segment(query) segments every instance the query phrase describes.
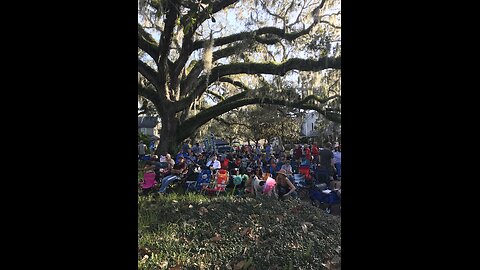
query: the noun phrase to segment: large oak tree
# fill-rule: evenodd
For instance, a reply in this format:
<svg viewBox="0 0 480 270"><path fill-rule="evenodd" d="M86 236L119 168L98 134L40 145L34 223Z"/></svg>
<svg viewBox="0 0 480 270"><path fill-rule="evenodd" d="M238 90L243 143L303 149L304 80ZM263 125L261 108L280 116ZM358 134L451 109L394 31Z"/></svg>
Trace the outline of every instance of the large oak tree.
<svg viewBox="0 0 480 270"><path fill-rule="evenodd" d="M137 94L152 104L161 119L162 126L158 153L172 152L178 144L195 133L198 128L212 119L241 106L252 104L272 104L317 111L329 120L340 122L339 110L326 110L326 104L334 100L338 103L339 94L318 95L319 91L311 91L312 84L287 85L292 81L309 74L314 77L332 70L339 76L341 66L339 44L339 16L339 1L317 0L272 1L259 0L139 0L138 46L139 50L138 65L139 78Z"/></svg>

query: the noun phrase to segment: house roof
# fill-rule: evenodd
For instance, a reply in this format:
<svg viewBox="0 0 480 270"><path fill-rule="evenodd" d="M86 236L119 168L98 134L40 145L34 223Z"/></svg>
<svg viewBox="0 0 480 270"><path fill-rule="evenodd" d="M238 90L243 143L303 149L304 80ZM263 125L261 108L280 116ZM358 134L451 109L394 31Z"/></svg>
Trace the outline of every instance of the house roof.
<svg viewBox="0 0 480 270"><path fill-rule="evenodd" d="M138 117L138 128L153 128L158 124L158 120L157 117L153 117L141 116L143 117Z"/></svg>

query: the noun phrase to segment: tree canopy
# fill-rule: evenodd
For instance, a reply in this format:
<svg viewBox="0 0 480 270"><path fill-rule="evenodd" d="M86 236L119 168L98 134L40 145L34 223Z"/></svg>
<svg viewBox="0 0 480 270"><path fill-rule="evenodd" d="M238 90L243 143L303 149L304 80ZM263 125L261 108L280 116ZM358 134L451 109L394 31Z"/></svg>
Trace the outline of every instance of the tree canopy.
<svg viewBox="0 0 480 270"><path fill-rule="evenodd" d="M340 15L340 0L280 0L276 1L266 0L140 0L138 14L138 70L139 74L138 95L146 100L145 109L150 102L162 120L161 140L157 152L172 151L174 146L189 137L208 121L242 106L254 104L268 104L317 111L327 119L340 122L340 72L341 64Z"/></svg>

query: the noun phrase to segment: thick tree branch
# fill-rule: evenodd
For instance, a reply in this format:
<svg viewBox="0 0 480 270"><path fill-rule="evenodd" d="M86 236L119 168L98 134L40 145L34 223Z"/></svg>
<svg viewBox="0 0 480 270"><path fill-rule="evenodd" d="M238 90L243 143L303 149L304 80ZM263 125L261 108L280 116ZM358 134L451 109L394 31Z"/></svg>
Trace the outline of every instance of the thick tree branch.
<svg viewBox="0 0 480 270"><path fill-rule="evenodd" d="M319 23L327 24L328 25L336 29L341 29L341 27L339 26L337 26L327 21L319 21Z"/></svg>
<svg viewBox="0 0 480 270"><path fill-rule="evenodd" d="M183 122L178 130L180 130L179 139L183 140L185 136L212 119L236 108L253 104L267 104L285 106L302 109L310 110L314 110L325 116L329 121L340 122L340 114L328 113L320 107L316 105L306 103L310 100L313 99L325 102L332 98L324 99L315 98L311 95L303 100L297 101L290 101L282 99L278 99L269 97L249 97L250 91L244 91L226 99L218 104L204 110ZM263 90L259 89L257 91L261 92Z"/></svg>
<svg viewBox="0 0 480 270"><path fill-rule="evenodd" d="M195 21L188 30L184 37L182 46L182 50L179 57L175 63L176 67L173 75L178 77L181 71L184 67L189 57L194 50L193 41L193 36L198 27L206 20L212 15L235 3L240 0L224 0L222 1L214 1L207 6L209 7L203 10L197 15L195 10L190 10L187 16L183 16L181 19L181 23L184 27L193 21L186 21L195 18ZM211 9L211 14L210 11L210 7Z"/></svg>
<svg viewBox="0 0 480 270"><path fill-rule="evenodd" d="M167 14L164 20L164 30L161 35L159 45L158 52L159 50L160 55L159 59L155 59L160 63L165 62L168 56L169 48L171 44L173 34L173 30L175 26L175 22L179 14L179 8L176 4L174 0L167 0L166 10Z"/></svg>
<svg viewBox="0 0 480 270"><path fill-rule="evenodd" d="M145 87L140 83L138 83L138 95L139 95L147 99L154 104L156 104L156 102L161 103L161 100L160 100L158 95L155 90L149 87Z"/></svg>
<svg viewBox="0 0 480 270"><path fill-rule="evenodd" d="M202 59L195 64L195 65L185 79L183 79L180 86L181 90L181 95L183 96L187 94L187 90L195 88L194 83L197 82L198 84L198 77L201 73L204 67L204 63ZM222 58L230 56L236 53L242 47L241 43L236 45L232 46L213 52L212 59L212 63Z"/></svg>
<svg viewBox="0 0 480 270"><path fill-rule="evenodd" d="M151 37L151 35L144 30L141 25L138 25L138 47L144 51L152 57L156 62L159 57L158 50L158 45L155 40Z"/></svg>
<svg viewBox="0 0 480 270"><path fill-rule="evenodd" d="M226 77L219 78L218 82L226 82L238 87L244 90L248 90L247 91L251 90L250 88L241 82L233 80L233 79L227 77Z"/></svg>
<svg viewBox="0 0 480 270"><path fill-rule="evenodd" d="M292 41L304 35L308 34L315 24L311 24L307 29L298 32L290 33L286 33L284 29L273 27L268 27L260 28L256 30L248 32L243 32L224 37L219 37L221 38L214 39L214 46L220 46L234 42L254 38L256 39L256 41L261 43L269 39L263 38L256 38L259 36L268 34L275 35L286 40ZM204 47L205 40L200 40L193 43L193 51Z"/></svg>
<svg viewBox="0 0 480 270"><path fill-rule="evenodd" d="M226 65L218 66L212 69L208 83L206 83L206 76L199 77L197 87L186 97L176 103L176 105L179 111L184 109L196 98L202 94L207 89L207 85L219 80L226 75L237 74L261 74L284 75L290 70L315 71L331 68L341 69L341 58L324 57L317 60L292 58L282 64L268 63L235 63Z"/></svg>
<svg viewBox="0 0 480 270"><path fill-rule="evenodd" d="M164 21L164 30L161 35L158 49L159 53L159 59L155 59L157 62L160 88L158 89L162 96L169 97L168 91L166 88L167 77L170 73L171 68L168 63L168 57L172 40L173 34L173 30L175 26L175 22L179 14L179 3L174 0L168 0L166 6L166 15Z"/></svg>
<svg viewBox="0 0 480 270"><path fill-rule="evenodd" d="M236 63L219 66L212 69L210 79L214 81L217 78L233 74L260 74L285 75L289 70L312 71L317 71L330 68L337 69L341 69L341 58L326 57L322 57L317 60L292 58L281 64L271 63Z"/></svg>
<svg viewBox="0 0 480 270"><path fill-rule="evenodd" d="M312 24L308 29L294 33L285 33L285 31L279 28L271 27L264 27L252 32L245 32L228 36L229 37L215 39L214 46L222 45L240 40L248 39L248 37L254 37L258 34L273 34L285 39L291 41L301 36L309 33L313 26ZM181 82L182 93L185 94L186 89L192 89L192 85L201 81L201 78L198 78L203 68L203 61L198 61L187 77ZM230 56L238 52L242 48L243 44L238 44L213 52L213 61L217 61L219 59ZM256 37L256 40L261 43L268 44L273 44L278 43L280 39ZM193 47L198 46L202 47L205 41L198 41L194 43ZM200 93L203 91L194 91Z"/></svg>
<svg viewBox="0 0 480 270"><path fill-rule="evenodd" d="M306 97L301 101L303 102L301 103L305 103L304 104L311 100L314 100L322 104L323 104L330 100L331 100L342 97L340 95L336 95L323 99L322 99L318 96L314 95L310 95Z"/></svg>
<svg viewBox="0 0 480 270"><path fill-rule="evenodd" d="M220 94L210 90L206 90L206 94L207 93L217 98L218 98L218 99L223 101L225 98Z"/></svg>
<svg viewBox="0 0 480 270"><path fill-rule="evenodd" d="M155 70L154 70L145 63L139 59L138 60L138 72L139 72L157 89L161 89L160 80L159 82L158 75Z"/></svg>

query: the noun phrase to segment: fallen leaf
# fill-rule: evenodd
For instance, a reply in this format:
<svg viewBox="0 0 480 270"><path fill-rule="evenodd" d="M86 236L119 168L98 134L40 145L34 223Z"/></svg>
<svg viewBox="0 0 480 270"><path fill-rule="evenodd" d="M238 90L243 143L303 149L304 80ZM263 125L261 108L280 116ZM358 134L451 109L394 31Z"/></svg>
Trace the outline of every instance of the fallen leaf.
<svg viewBox="0 0 480 270"><path fill-rule="evenodd" d="M242 208L238 207L237 206L237 210L241 212L242 210Z"/></svg>
<svg viewBox="0 0 480 270"><path fill-rule="evenodd" d="M216 232L215 236L210 239L212 241L220 241L221 240L221 236L217 233Z"/></svg>
<svg viewBox="0 0 480 270"><path fill-rule="evenodd" d="M313 224L309 222L305 222L303 223L309 227L313 227Z"/></svg>
<svg viewBox="0 0 480 270"><path fill-rule="evenodd" d="M307 225L306 224L302 224L301 226L304 233L307 233L308 232Z"/></svg>
<svg viewBox="0 0 480 270"><path fill-rule="evenodd" d="M159 264L160 268L166 268L168 265L168 261L164 261Z"/></svg>
<svg viewBox="0 0 480 270"><path fill-rule="evenodd" d="M181 270L181 268L182 270L181 265L177 265L177 266L169 268L169 270Z"/></svg>
<svg viewBox="0 0 480 270"><path fill-rule="evenodd" d="M207 208L203 207L200 207L199 212L200 215L204 215L205 213L209 213L208 212Z"/></svg>
<svg viewBox="0 0 480 270"><path fill-rule="evenodd" d="M246 233L247 235L247 232L251 229L247 227L248 228L244 228L241 233L241 234L243 237Z"/></svg>

